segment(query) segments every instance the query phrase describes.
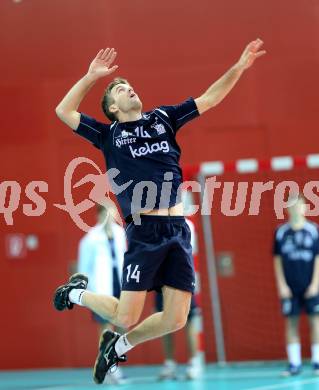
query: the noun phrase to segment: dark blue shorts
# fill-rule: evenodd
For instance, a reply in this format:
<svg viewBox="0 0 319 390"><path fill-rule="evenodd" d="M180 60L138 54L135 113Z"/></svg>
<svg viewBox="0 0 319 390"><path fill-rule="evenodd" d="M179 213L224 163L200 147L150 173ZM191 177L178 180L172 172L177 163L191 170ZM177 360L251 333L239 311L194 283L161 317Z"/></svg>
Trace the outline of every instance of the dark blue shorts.
<svg viewBox="0 0 319 390"><path fill-rule="evenodd" d="M188 320L191 320L192 318L200 313L200 310L198 306L197 305L196 300L194 295L192 295L190 310L188 316ZM162 292L156 292L155 295L155 307L157 312L159 312L163 310L163 296Z"/></svg>
<svg viewBox="0 0 319 390"><path fill-rule="evenodd" d="M282 314L287 317L292 316L299 316L303 310L309 315L319 314L319 295L311 298L304 298L304 294L300 294L298 295L293 295L293 297L288 299L283 299L281 302Z"/></svg>
<svg viewBox="0 0 319 390"><path fill-rule="evenodd" d="M160 290L164 285L193 293L195 286L195 277L192 253L192 249L190 241L191 237L191 233L188 225L183 216L167 216L141 215L141 225L135 225L133 221L127 225L126 232L128 243L128 249L124 257L124 261L122 285L122 290L129 291L143 291Z"/></svg>

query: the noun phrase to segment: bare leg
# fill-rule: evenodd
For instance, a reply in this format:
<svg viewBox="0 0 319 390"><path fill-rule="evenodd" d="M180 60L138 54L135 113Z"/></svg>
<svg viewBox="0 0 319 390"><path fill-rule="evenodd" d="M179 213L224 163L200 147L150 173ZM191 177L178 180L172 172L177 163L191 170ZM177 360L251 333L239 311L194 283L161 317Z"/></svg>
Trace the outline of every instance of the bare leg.
<svg viewBox="0 0 319 390"><path fill-rule="evenodd" d="M103 318L110 320L115 316L119 301L116 297L99 294L94 293L89 291L85 291L82 298L82 304Z"/></svg>
<svg viewBox="0 0 319 390"><path fill-rule="evenodd" d="M198 320L197 316L192 317L187 323L186 328L187 342L189 353L191 358L197 356L199 348L198 331L198 325L197 327Z"/></svg>
<svg viewBox="0 0 319 390"><path fill-rule="evenodd" d="M299 336L299 316L293 316L291 317L287 317L286 322L286 333L287 353L289 362L293 367L297 367L301 366L301 348ZM286 372L283 373L286 375ZM287 372L289 373L289 369Z"/></svg>
<svg viewBox="0 0 319 390"><path fill-rule="evenodd" d="M130 344L134 346L141 343L164 335L175 331L185 326L190 307L191 293L165 286L163 290L164 304L164 308L163 312L155 313L147 318L127 334L127 338ZM146 291L122 291L120 300L110 296L101 295L86 291L83 295L82 304L104 318L106 318L115 325L127 328L137 323L143 309L146 295Z"/></svg>
<svg viewBox="0 0 319 390"><path fill-rule="evenodd" d="M312 344L319 344L319 315L313 315L308 317L310 325L311 333L311 338Z"/></svg>
<svg viewBox="0 0 319 390"><path fill-rule="evenodd" d="M87 291L83 295L82 300L82 304L102 317L107 319L115 325L124 328L128 328L133 325L136 324L139 319L144 306L146 291L122 291L120 300L111 296L97 294Z"/></svg>
<svg viewBox="0 0 319 390"><path fill-rule="evenodd" d="M286 320L286 341L287 345L296 343L300 343L299 334L299 317L295 316L291 317L287 317Z"/></svg>
<svg viewBox="0 0 319 390"><path fill-rule="evenodd" d="M311 333L311 348L312 362L314 370L315 375L319 375L319 314L315 314L308 317L310 325Z"/></svg>
<svg viewBox="0 0 319 390"><path fill-rule="evenodd" d="M185 326L190 307L191 293L189 292L179 290L166 286L163 288L164 308L163 312L159 312L152 315L147 318L128 333L127 338L130 344L134 346L141 343L164 335L175 331Z"/></svg>
<svg viewBox="0 0 319 390"><path fill-rule="evenodd" d="M172 334L171 333L164 336L163 336L162 340L164 349L165 359L168 360L174 360L174 339Z"/></svg>

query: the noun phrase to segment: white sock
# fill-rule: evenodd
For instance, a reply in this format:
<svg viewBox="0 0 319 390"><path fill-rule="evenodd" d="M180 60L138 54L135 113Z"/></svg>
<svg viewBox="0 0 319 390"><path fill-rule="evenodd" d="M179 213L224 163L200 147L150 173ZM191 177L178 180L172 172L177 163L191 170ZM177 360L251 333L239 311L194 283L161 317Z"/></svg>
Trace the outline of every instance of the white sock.
<svg viewBox="0 0 319 390"><path fill-rule="evenodd" d="M75 289L75 288L71 290L69 294L69 299L72 303L77 304L81 306L83 306L82 301L83 294L87 291L83 289Z"/></svg>
<svg viewBox="0 0 319 390"><path fill-rule="evenodd" d="M133 347L129 342L127 339L126 334L124 334L118 339L115 345L115 350L117 354L119 357L126 353L128 351L132 349Z"/></svg>
<svg viewBox="0 0 319 390"><path fill-rule="evenodd" d="M319 344L312 344L311 348L312 356L312 363L314 363L319 364Z"/></svg>
<svg viewBox="0 0 319 390"><path fill-rule="evenodd" d="M288 344L287 347L287 351L288 359L289 363L293 365L294 366L300 366L301 364L301 347L300 343L294 343L292 344Z"/></svg>
<svg viewBox="0 0 319 390"><path fill-rule="evenodd" d="M200 356L198 355L196 355L192 357L189 359L189 364L199 364L201 363L200 358Z"/></svg>

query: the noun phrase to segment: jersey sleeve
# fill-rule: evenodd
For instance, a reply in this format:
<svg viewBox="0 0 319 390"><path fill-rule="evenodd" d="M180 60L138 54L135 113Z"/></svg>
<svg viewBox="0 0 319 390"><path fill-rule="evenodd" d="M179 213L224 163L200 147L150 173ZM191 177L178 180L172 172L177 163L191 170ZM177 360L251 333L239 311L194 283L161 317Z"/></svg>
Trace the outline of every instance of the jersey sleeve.
<svg viewBox="0 0 319 390"><path fill-rule="evenodd" d="M199 113L195 102L193 98L189 98L181 103L177 105L167 106L162 106L158 109L163 112L163 114L167 116L174 132L175 133L184 125L188 122L195 118L199 116Z"/></svg>
<svg viewBox="0 0 319 390"><path fill-rule="evenodd" d="M102 149L106 139L108 133L111 125L104 124L95 120L95 119L81 112L80 123L78 127L74 132L78 134L86 139L99 149Z"/></svg>
<svg viewBox="0 0 319 390"><path fill-rule="evenodd" d="M281 251L280 244L278 237L278 230L276 229L274 237L273 250L273 255L276 256L281 255Z"/></svg>

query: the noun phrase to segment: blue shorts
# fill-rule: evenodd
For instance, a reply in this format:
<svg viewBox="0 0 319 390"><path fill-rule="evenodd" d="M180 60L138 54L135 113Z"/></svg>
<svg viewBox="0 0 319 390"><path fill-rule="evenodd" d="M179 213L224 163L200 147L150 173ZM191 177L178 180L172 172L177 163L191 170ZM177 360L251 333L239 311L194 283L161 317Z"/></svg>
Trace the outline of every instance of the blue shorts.
<svg viewBox="0 0 319 390"><path fill-rule="evenodd" d="M192 318L200 313L200 310L198 306L197 305L196 300L194 295L192 295L190 310L188 316L188 321L192 319ZM159 312L163 310L163 296L162 292L156 292L155 297L155 307L157 312Z"/></svg>
<svg viewBox="0 0 319 390"><path fill-rule="evenodd" d="M305 298L303 294L293 295L293 298L283 299L281 302L282 314L287 317L292 316L299 316L303 309L308 315L312 315L319 314L319 295L309 298Z"/></svg>
<svg viewBox="0 0 319 390"><path fill-rule="evenodd" d="M195 286L195 276L193 262L191 242L190 244L191 234L190 229L183 216L167 216L141 215L141 225L135 225L133 221L127 225L126 232L128 243L128 249L124 256L124 260L122 284L122 290L129 291L143 291L160 290L164 285L193 293Z"/></svg>

